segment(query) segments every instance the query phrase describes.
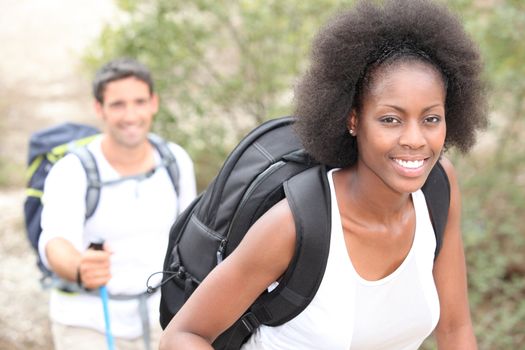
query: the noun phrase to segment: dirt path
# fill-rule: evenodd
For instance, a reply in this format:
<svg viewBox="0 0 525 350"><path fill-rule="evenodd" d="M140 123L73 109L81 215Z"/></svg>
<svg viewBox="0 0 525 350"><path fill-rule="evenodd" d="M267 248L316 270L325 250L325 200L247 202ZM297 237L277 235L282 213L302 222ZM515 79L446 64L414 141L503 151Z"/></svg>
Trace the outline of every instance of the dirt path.
<svg viewBox="0 0 525 350"><path fill-rule="evenodd" d="M91 106L89 78L80 70L80 57L87 44L97 36L103 24L111 20L117 14L112 0L71 1L65 0L0 0L0 41L2 45L2 59L0 63L0 124L0 158L23 169L27 150L27 141L31 133L43 127L67 120L94 121ZM39 273L35 265L35 258L25 238L22 215L22 207L24 198L23 173L12 181L14 185L9 188L0 188L0 278L2 289L0 296L0 350L52 349L47 312L48 293L41 289L38 281Z"/></svg>
<svg viewBox="0 0 525 350"><path fill-rule="evenodd" d="M34 256L24 236L20 214L23 197L23 192L17 189L15 190L3 191L0 200L0 248L1 263L0 278L2 285L2 293L0 293L0 349L51 349L51 343L47 313L48 294L41 289L38 280L39 273L34 264Z"/></svg>

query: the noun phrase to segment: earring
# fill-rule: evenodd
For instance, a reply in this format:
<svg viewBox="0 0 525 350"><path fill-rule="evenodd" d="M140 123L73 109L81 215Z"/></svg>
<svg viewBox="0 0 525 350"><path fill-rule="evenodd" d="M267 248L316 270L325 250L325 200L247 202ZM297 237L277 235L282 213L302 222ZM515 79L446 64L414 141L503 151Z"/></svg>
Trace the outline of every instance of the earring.
<svg viewBox="0 0 525 350"><path fill-rule="evenodd" d="M355 136L355 130L353 129L349 129L349 133L351 136Z"/></svg>

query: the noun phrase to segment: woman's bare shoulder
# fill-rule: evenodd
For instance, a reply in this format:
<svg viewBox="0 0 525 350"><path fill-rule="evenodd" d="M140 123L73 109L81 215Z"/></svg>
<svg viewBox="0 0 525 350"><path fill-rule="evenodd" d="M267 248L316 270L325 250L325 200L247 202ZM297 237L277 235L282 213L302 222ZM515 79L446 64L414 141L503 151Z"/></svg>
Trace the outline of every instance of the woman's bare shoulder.
<svg viewBox="0 0 525 350"><path fill-rule="evenodd" d="M260 264L266 265L266 269L274 270L274 274L278 274L284 272L292 258L295 250L296 234L294 219L287 200L283 199L271 208L256 221L249 230L233 254L243 254L243 261L250 261L249 267L257 269ZM271 262L270 267L267 265Z"/></svg>

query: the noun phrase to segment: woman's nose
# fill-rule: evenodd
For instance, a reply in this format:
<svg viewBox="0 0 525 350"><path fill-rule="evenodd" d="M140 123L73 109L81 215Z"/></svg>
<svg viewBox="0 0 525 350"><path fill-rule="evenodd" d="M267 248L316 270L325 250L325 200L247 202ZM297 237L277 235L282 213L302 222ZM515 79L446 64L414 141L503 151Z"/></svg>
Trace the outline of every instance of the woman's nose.
<svg viewBox="0 0 525 350"><path fill-rule="evenodd" d="M423 132L420 124L415 122L411 122L406 124L401 133L399 140L400 145L412 149L418 149L424 146L426 142Z"/></svg>

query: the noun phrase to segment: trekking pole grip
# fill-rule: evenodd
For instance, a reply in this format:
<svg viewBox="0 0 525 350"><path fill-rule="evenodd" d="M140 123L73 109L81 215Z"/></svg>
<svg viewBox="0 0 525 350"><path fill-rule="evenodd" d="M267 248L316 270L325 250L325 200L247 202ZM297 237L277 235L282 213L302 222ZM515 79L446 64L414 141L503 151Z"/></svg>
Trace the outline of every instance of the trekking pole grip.
<svg viewBox="0 0 525 350"><path fill-rule="evenodd" d="M104 241L98 240L94 242L90 242L89 249L97 250L98 251L103 250L103 247Z"/></svg>

